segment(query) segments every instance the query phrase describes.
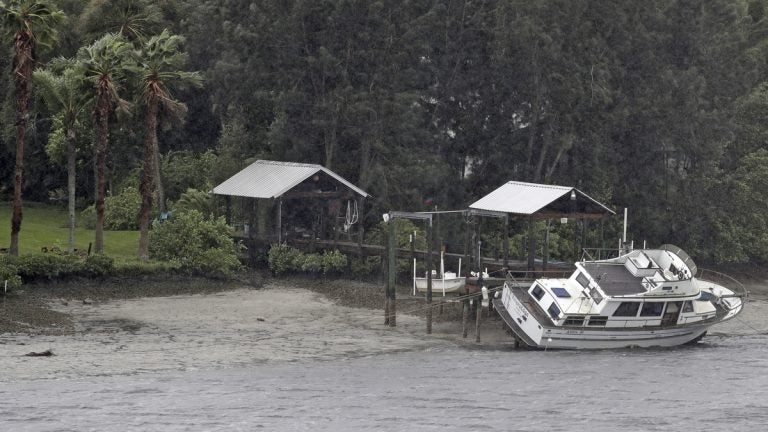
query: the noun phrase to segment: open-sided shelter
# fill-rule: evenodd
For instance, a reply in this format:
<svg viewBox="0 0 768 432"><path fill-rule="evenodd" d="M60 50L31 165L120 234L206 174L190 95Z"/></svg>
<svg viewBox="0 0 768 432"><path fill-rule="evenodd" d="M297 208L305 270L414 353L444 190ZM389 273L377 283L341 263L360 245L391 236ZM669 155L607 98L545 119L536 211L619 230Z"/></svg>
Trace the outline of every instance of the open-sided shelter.
<svg viewBox="0 0 768 432"><path fill-rule="evenodd" d="M295 234L300 230L303 236L313 238L326 236L328 227L332 226L334 239L342 229L348 232L356 223L359 235L362 239L362 224L358 222L365 199L371 195L322 165L301 163L261 160L257 160L213 189L212 194L227 197L227 221L232 223L231 201L233 197L242 198L253 205L244 205L244 233L249 238L259 237L263 240L282 242L286 241L286 235ZM265 211L257 211L257 202L264 206L274 207L276 221L274 234L253 232L258 213L264 216ZM282 217L286 214L296 220L286 221L292 226L284 226ZM310 223L311 228L294 226L294 222Z"/></svg>
<svg viewBox="0 0 768 432"><path fill-rule="evenodd" d="M574 187L530 183L514 181L509 181L469 206L470 212L493 215L507 219L510 215L528 217L532 219L555 219L559 218L582 219L598 219L608 215L615 215L614 211ZM528 267L532 269L534 264L535 238L531 235L529 245Z"/></svg>

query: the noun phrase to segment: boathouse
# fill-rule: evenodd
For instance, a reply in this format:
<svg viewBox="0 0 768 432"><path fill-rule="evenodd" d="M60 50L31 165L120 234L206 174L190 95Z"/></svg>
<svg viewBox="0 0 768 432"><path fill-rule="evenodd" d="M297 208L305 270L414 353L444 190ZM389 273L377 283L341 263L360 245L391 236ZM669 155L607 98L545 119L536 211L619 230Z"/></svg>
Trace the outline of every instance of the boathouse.
<svg viewBox="0 0 768 432"><path fill-rule="evenodd" d="M503 218L505 222L505 230L508 230L509 216L529 218L528 269L534 269L534 264L536 245L536 236L533 229L533 219L571 219L582 220L582 231L587 221L615 214L615 212L585 193L574 187L530 183L515 181L509 181L469 206L469 211L476 214ZM548 242L546 236L548 230L545 234L544 245L545 250L543 264L545 270L547 266L548 254L547 248ZM505 269L508 252L504 251ZM508 231L503 238L509 238Z"/></svg>
<svg viewBox="0 0 768 432"><path fill-rule="evenodd" d="M362 241L363 227L360 221L365 200L369 194L322 165L279 161L257 160L213 189L211 193L226 198L227 222L236 227L242 237L262 246L294 240L312 245L316 239L326 240L331 239L336 240L341 234L350 239L357 237L358 244Z"/></svg>

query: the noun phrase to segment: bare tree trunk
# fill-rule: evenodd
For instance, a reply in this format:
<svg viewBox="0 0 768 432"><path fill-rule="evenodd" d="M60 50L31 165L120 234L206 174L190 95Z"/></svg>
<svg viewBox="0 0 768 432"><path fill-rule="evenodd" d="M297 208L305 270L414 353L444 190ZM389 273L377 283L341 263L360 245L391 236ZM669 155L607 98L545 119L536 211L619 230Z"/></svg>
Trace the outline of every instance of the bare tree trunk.
<svg viewBox="0 0 768 432"><path fill-rule="evenodd" d="M140 232L138 258L142 261L147 261L149 258L149 216L152 205L152 188L155 157L158 108L158 100L156 95L151 94L147 103L147 116L146 135L144 141L144 155L141 180L140 183L141 205L140 214Z"/></svg>
<svg viewBox="0 0 768 432"><path fill-rule="evenodd" d="M75 217L76 195L76 133L74 128L71 124L67 131L67 154L68 200L68 216L69 228L68 251L73 254L75 247L75 234L76 224Z"/></svg>

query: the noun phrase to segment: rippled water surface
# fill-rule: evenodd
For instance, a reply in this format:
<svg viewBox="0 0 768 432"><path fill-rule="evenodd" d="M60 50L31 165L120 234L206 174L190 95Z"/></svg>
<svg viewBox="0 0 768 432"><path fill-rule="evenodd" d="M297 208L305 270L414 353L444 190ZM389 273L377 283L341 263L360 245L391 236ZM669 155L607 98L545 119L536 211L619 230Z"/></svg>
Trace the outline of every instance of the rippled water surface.
<svg viewBox="0 0 768 432"><path fill-rule="evenodd" d="M697 345L671 349L574 352L515 351L506 345L480 345L447 343L433 347L366 355L358 358L312 359L289 362L241 364L226 368L204 368L42 379L0 379L0 431L183 431L187 430L344 431L412 430L417 431L660 431L685 430L728 431L764 430L768 422L768 336L758 328L763 319L752 311L748 321L729 323Z"/></svg>

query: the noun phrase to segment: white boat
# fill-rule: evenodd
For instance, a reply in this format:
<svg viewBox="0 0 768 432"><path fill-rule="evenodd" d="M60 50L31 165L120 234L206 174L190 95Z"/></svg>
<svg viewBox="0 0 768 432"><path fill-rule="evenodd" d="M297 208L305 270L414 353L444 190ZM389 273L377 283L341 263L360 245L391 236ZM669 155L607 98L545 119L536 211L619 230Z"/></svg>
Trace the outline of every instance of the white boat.
<svg viewBox="0 0 768 432"><path fill-rule="evenodd" d="M576 262L576 271L568 278L541 278L526 286L509 282L505 283L501 295L493 300L494 306L518 342L533 348L566 349L604 349L634 347L667 347L696 342L702 338L711 326L735 317L743 308L747 293L736 280L730 279L731 288L727 288L719 283L696 277L697 267L685 252L673 245L665 245L657 249L635 250L612 259ZM713 272L709 273L713 276L726 276Z"/></svg>
<svg viewBox="0 0 768 432"><path fill-rule="evenodd" d="M437 278L437 272L433 270L432 287L433 294L440 294L444 295L454 293L462 293L465 286L466 277L459 277L456 273L448 271L444 272L441 278ZM417 291L422 292L427 292L428 281L427 277L419 277L415 279L415 286Z"/></svg>
<svg viewBox="0 0 768 432"><path fill-rule="evenodd" d="M444 252L441 251L440 270L439 278L436 270L432 270L432 290L433 294L441 294L443 295L455 293L462 293L465 286L466 278L460 275L461 263L461 259L459 259L459 274L445 270L444 259ZM414 290L413 294L415 295L416 291L426 293L428 289L428 276L425 272L425 277L416 277L416 263L414 259L413 266L414 276L413 280L414 286Z"/></svg>

